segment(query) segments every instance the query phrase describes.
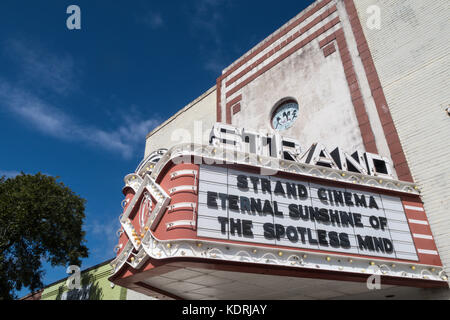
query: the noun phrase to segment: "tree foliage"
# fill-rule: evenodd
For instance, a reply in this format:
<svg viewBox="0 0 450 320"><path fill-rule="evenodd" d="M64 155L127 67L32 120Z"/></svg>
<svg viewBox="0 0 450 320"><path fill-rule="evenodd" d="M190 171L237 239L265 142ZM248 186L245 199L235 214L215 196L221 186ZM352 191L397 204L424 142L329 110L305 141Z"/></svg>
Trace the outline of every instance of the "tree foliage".
<svg viewBox="0 0 450 320"><path fill-rule="evenodd" d="M84 217L85 201L56 179L39 173L35 175L27 175L23 173L13 178L0 177L0 299L12 299L16 297L16 291L25 287L33 291L43 287L42 278L44 274L42 267L42 262L47 260L52 266L81 265L81 258L88 257L88 250L85 244L85 233L82 229Z"/></svg>

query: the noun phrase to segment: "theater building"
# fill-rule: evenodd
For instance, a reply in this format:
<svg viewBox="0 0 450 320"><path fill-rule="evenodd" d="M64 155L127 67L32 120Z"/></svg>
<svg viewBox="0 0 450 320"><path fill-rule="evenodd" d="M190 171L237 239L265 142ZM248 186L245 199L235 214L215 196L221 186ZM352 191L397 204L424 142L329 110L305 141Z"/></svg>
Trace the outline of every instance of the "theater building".
<svg viewBox="0 0 450 320"><path fill-rule="evenodd" d="M213 87L150 133L146 141L145 158L134 172L125 177L123 210L116 257L110 264L113 270L109 280L118 285L146 295L169 299L450 299L448 278L450 259L450 175L450 123L449 106L450 42L446 41L450 18L449 1L317 0L224 70Z"/></svg>

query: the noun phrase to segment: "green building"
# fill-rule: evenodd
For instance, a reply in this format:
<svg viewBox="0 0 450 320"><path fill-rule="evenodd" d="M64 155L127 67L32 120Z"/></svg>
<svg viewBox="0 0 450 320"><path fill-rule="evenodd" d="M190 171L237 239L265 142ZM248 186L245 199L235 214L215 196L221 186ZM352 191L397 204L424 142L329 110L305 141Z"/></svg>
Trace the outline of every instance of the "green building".
<svg viewBox="0 0 450 320"><path fill-rule="evenodd" d="M81 272L81 289L77 290L78 289L69 290L67 283L68 277L47 286L38 292L30 294L22 298L22 300L155 300L155 298L150 297L129 289L115 285L107 279L113 274L111 272L110 259L98 265L92 267Z"/></svg>

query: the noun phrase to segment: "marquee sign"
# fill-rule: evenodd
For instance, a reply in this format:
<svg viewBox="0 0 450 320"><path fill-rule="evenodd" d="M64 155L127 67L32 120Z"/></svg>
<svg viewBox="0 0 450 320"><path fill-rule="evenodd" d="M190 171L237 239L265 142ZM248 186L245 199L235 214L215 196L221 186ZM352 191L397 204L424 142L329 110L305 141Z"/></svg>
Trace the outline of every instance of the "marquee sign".
<svg viewBox="0 0 450 320"><path fill-rule="evenodd" d="M202 237L266 244L296 248L311 249L411 260L418 260L416 251L402 203L400 198L359 190L355 188L342 188L316 183L311 183L305 180L289 180L258 175L241 171L218 167L202 165L200 171L199 192L198 235Z"/></svg>
<svg viewBox="0 0 450 320"><path fill-rule="evenodd" d="M233 133L235 142L230 145L228 133L221 125L216 125L211 136L211 145L182 144L167 150L157 151L141 163L135 173L125 177L123 213L120 217L119 243L116 247L117 256L112 263L114 278L119 277L127 270L142 272L153 266L153 261L167 261L192 259L214 264L224 262L248 263L273 267L285 267L355 274L379 274L404 279L432 280L440 283L446 279L418 191L414 184L395 180L385 171L383 178L379 174L381 157L368 154L359 160L338 150L332 154L315 145L301 158L295 143L285 148L272 147L267 150L283 156L277 157L264 151L259 142L249 143L243 131ZM288 139L274 136L279 146L288 143ZM262 175L263 169L273 169L272 175ZM377 167L370 176L371 165ZM389 162L383 162L386 169Z"/></svg>
<svg viewBox="0 0 450 320"><path fill-rule="evenodd" d="M216 123L213 128L210 135L210 143L215 146L237 151L284 160L324 167L389 179L394 179L392 163L385 157L367 152L363 152L356 151L351 155L337 146L331 153L325 146L320 143L313 144L307 151L303 153L300 142L295 139L281 136L277 133L273 134L263 134L221 123Z"/></svg>

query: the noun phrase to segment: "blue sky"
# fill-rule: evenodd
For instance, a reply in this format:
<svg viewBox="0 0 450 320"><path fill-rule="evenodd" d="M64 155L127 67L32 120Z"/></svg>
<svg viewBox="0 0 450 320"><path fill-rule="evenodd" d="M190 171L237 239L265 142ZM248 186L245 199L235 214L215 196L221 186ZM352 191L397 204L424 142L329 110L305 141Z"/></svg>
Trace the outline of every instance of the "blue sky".
<svg viewBox="0 0 450 320"><path fill-rule="evenodd" d="M0 4L0 128L1 140L0 175L14 176L21 171L33 174L39 172L55 176L87 201L85 227L90 256L82 262L84 269L114 257L113 248L117 241L116 231L119 227L118 219L121 209L123 178L126 174L133 172L143 157L146 134L166 119L214 85L222 70L313 2L288 0L199 0L173 1L117 0L113 1L91 0L82 1L48 0L44 1L2 0ZM81 30L68 30L66 26L66 8L74 3L81 8ZM46 265L45 285L66 277L65 268L51 268Z"/></svg>

